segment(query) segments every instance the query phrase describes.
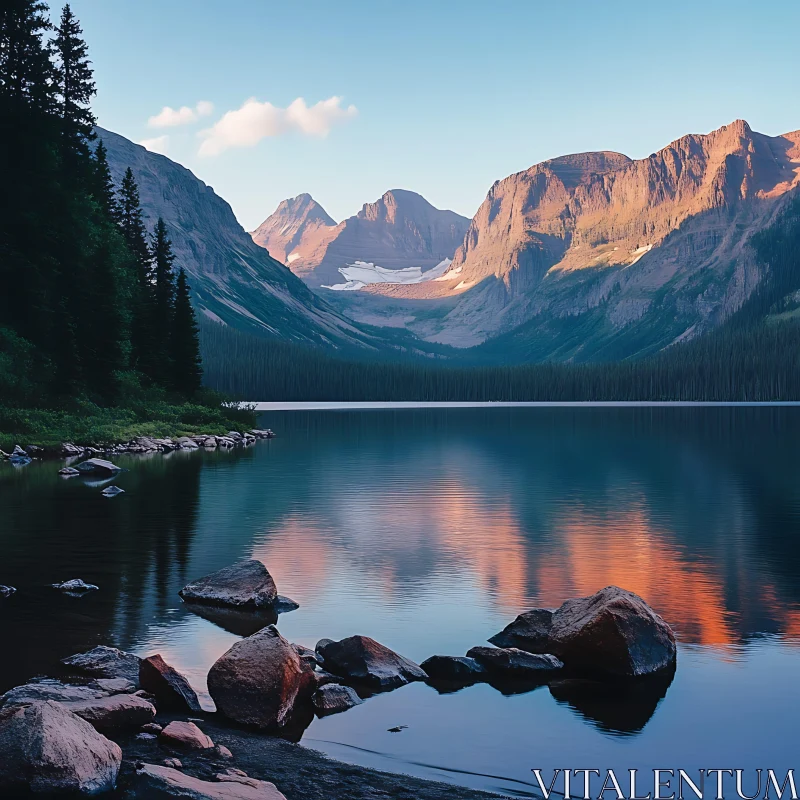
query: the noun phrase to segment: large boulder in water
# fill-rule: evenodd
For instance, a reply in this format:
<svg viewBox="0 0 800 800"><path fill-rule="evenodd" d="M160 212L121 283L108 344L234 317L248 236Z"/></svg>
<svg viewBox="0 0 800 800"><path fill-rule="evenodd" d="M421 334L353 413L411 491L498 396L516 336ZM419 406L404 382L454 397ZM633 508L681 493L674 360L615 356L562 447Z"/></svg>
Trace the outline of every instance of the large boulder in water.
<svg viewBox="0 0 800 800"><path fill-rule="evenodd" d="M588 597L569 600L551 613L548 627L546 612L534 618L531 613L522 616L492 639L494 643L515 641L517 647L533 652L548 652L557 656L573 671L628 677L648 675L673 666L677 655L675 637L668 624L636 594L611 585Z"/></svg>
<svg viewBox="0 0 800 800"><path fill-rule="evenodd" d="M140 657L116 648L100 645L87 652L78 654L62 659L61 663L69 669L85 675L97 678L124 678L138 686L139 682Z"/></svg>
<svg viewBox="0 0 800 800"><path fill-rule="evenodd" d="M139 683L142 689L152 694L155 698L160 708L182 711L202 711L197 695L185 677L164 661L159 653L141 660L139 671Z"/></svg>
<svg viewBox="0 0 800 800"><path fill-rule="evenodd" d="M15 796L13 792L93 794L114 789L122 758L122 752L118 745L97 732L91 725L60 704L52 701L43 701L21 708L11 708L0 711L0 796Z"/></svg>
<svg viewBox="0 0 800 800"><path fill-rule="evenodd" d="M403 657L369 637L357 635L338 641L323 640L317 644L316 651L323 657L325 670L350 680L380 690L393 689L413 681L426 679L427 675L419 665Z"/></svg>
<svg viewBox="0 0 800 800"><path fill-rule="evenodd" d="M274 626L270 626L236 643L214 663L208 675L208 690L219 712L230 719L243 724L253 725L263 729L279 729L289 726L295 706L310 698L317 687L313 667L301 659L294 647L280 635Z"/></svg>
<svg viewBox="0 0 800 800"><path fill-rule="evenodd" d="M244 608L267 608L272 606L277 597L277 590L274 581L263 563L254 559L229 566L194 581L183 588L179 593L183 600L188 602Z"/></svg>

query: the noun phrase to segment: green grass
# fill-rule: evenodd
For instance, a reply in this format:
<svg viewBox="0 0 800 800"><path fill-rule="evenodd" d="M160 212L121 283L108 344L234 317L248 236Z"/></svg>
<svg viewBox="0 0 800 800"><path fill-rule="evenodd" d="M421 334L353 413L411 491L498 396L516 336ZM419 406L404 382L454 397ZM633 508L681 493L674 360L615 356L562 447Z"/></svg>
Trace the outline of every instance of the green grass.
<svg viewBox="0 0 800 800"><path fill-rule="evenodd" d="M162 400L146 400L115 407L101 407L88 401L77 401L67 409L25 408L0 407L0 448L7 451L17 444L47 447L69 442L81 445L103 446L126 441L138 436L173 437L196 434L221 434L231 430L249 429L255 427L255 413L249 408L235 408L224 405L212 395L208 395L200 402L175 404Z"/></svg>

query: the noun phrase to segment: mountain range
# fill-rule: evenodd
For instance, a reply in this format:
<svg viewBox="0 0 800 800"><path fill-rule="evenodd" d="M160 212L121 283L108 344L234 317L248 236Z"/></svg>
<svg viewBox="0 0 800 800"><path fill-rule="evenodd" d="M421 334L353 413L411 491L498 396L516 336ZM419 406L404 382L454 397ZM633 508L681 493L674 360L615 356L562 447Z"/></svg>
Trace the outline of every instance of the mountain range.
<svg viewBox="0 0 800 800"><path fill-rule="evenodd" d="M338 224L308 193L285 201L248 237L227 204L187 169L103 130L115 179L130 165L140 185L142 203L151 224L159 214L167 220L179 259L192 277L196 305L206 318L264 335L338 347L354 345L380 350L396 346L394 329L405 329L422 348L451 345L493 360L610 360L647 355L710 330L730 316L749 297L769 267L756 259L750 240L771 223L800 184L800 131L772 137L754 131L741 119L710 133L686 135L642 160L607 151L573 154L545 161L495 182L472 220L433 206L413 191L393 189Z"/></svg>
<svg viewBox="0 0 800 800"><path fill-rule="evenodd" d="M465 348L483 344L482 352L501 351L527 359L587 360L645 355L713 328L739 307L762 278L764 266L757 264L748 242L754 233L767 226L800 182L800 131L772 137L753 131L745 121L738 120L711 133L687 135L639 161L611 151L581 153L548 160L494 183L458 245L445 236L426 262L396 231L398 216L381 213L398 195L393 191L338 226L306 227L291 205L320 207L307 195L285 202L261 227L301 231L286 261L298 275L355 322L404 327L423 339ZM441 255L453 261L427 279L392 280L391 275L342 287L358 290L333 296L324 289L335 269L351 279L353 263L373 262L396 269L416 265L430 271ZM418 201L405 207L403 230L421 230ZM255 239L270 249L280 247L277 237L253 233ZM370 236L356 235L360 220L370 220Z"/></svg>
<svg viewBox="0 0 800 800"><path fill-rule="evenodd" d="M385 282L393 277L399 284L411 279L451 258L463 239L471 221L451 211L437 209L416 192L398 189L388 191L375 202L365 204L357 214L337 224L309 194L303 194L283 202L252 234L253 240L285 263L310 286L318 288L340 287L343 276L348 283L347 267L358 263L367 282Z"/></svg>

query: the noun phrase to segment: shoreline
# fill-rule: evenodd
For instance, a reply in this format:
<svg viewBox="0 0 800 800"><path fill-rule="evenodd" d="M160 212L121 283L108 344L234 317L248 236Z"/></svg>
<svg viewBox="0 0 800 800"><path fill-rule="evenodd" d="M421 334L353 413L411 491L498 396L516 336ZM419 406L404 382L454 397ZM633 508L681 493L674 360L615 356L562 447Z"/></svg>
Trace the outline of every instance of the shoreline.
<svg viewBox="0 0 800 800"><path fill-rule="evenodd" d="M252 407L255 412L260 413L271 411L341 411L427 409L539 408L769 408L800 407L800 401L351 401L248 401L243 404Z"/></svg>

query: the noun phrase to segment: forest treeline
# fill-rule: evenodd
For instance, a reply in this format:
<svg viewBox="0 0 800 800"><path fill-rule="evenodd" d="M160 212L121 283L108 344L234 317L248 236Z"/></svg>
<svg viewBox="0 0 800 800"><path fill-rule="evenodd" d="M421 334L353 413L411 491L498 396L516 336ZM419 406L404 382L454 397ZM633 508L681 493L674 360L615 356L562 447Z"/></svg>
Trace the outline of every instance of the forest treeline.
<svg viewBox="0 0 800 800"><path fill-rule="evenodd" d="M544 363L509 366L447 366L427 360L388 363L331 357L318 350L242 333L205 321L201 329L207 382L215 388L252 401L294 400L367 401L417 400L438 401L753 401L800 400L800 198L795 197L775 224L751 240L757 256L767 274L753 294L723 325L686 343L673 346L655 356L642 360L578 364Z"/></svg>
<svg viewBox="0 0 800 800"><path fill-rule="evenodd" d="M66 4L57 27L50 24L47 4L33 0L8 0L0 5L0 161L3 186L0 197L0 401L5 405L42 405L82 397L105 406L147 392L180 400L196 396L202 379L197 326L185 272L177 267L166 227L160 219L152 232L145 229L136 182L130 168L119 186L113 185L102 141L96 141L91 103L95 90L92 70L79 22Z"/></svg>

